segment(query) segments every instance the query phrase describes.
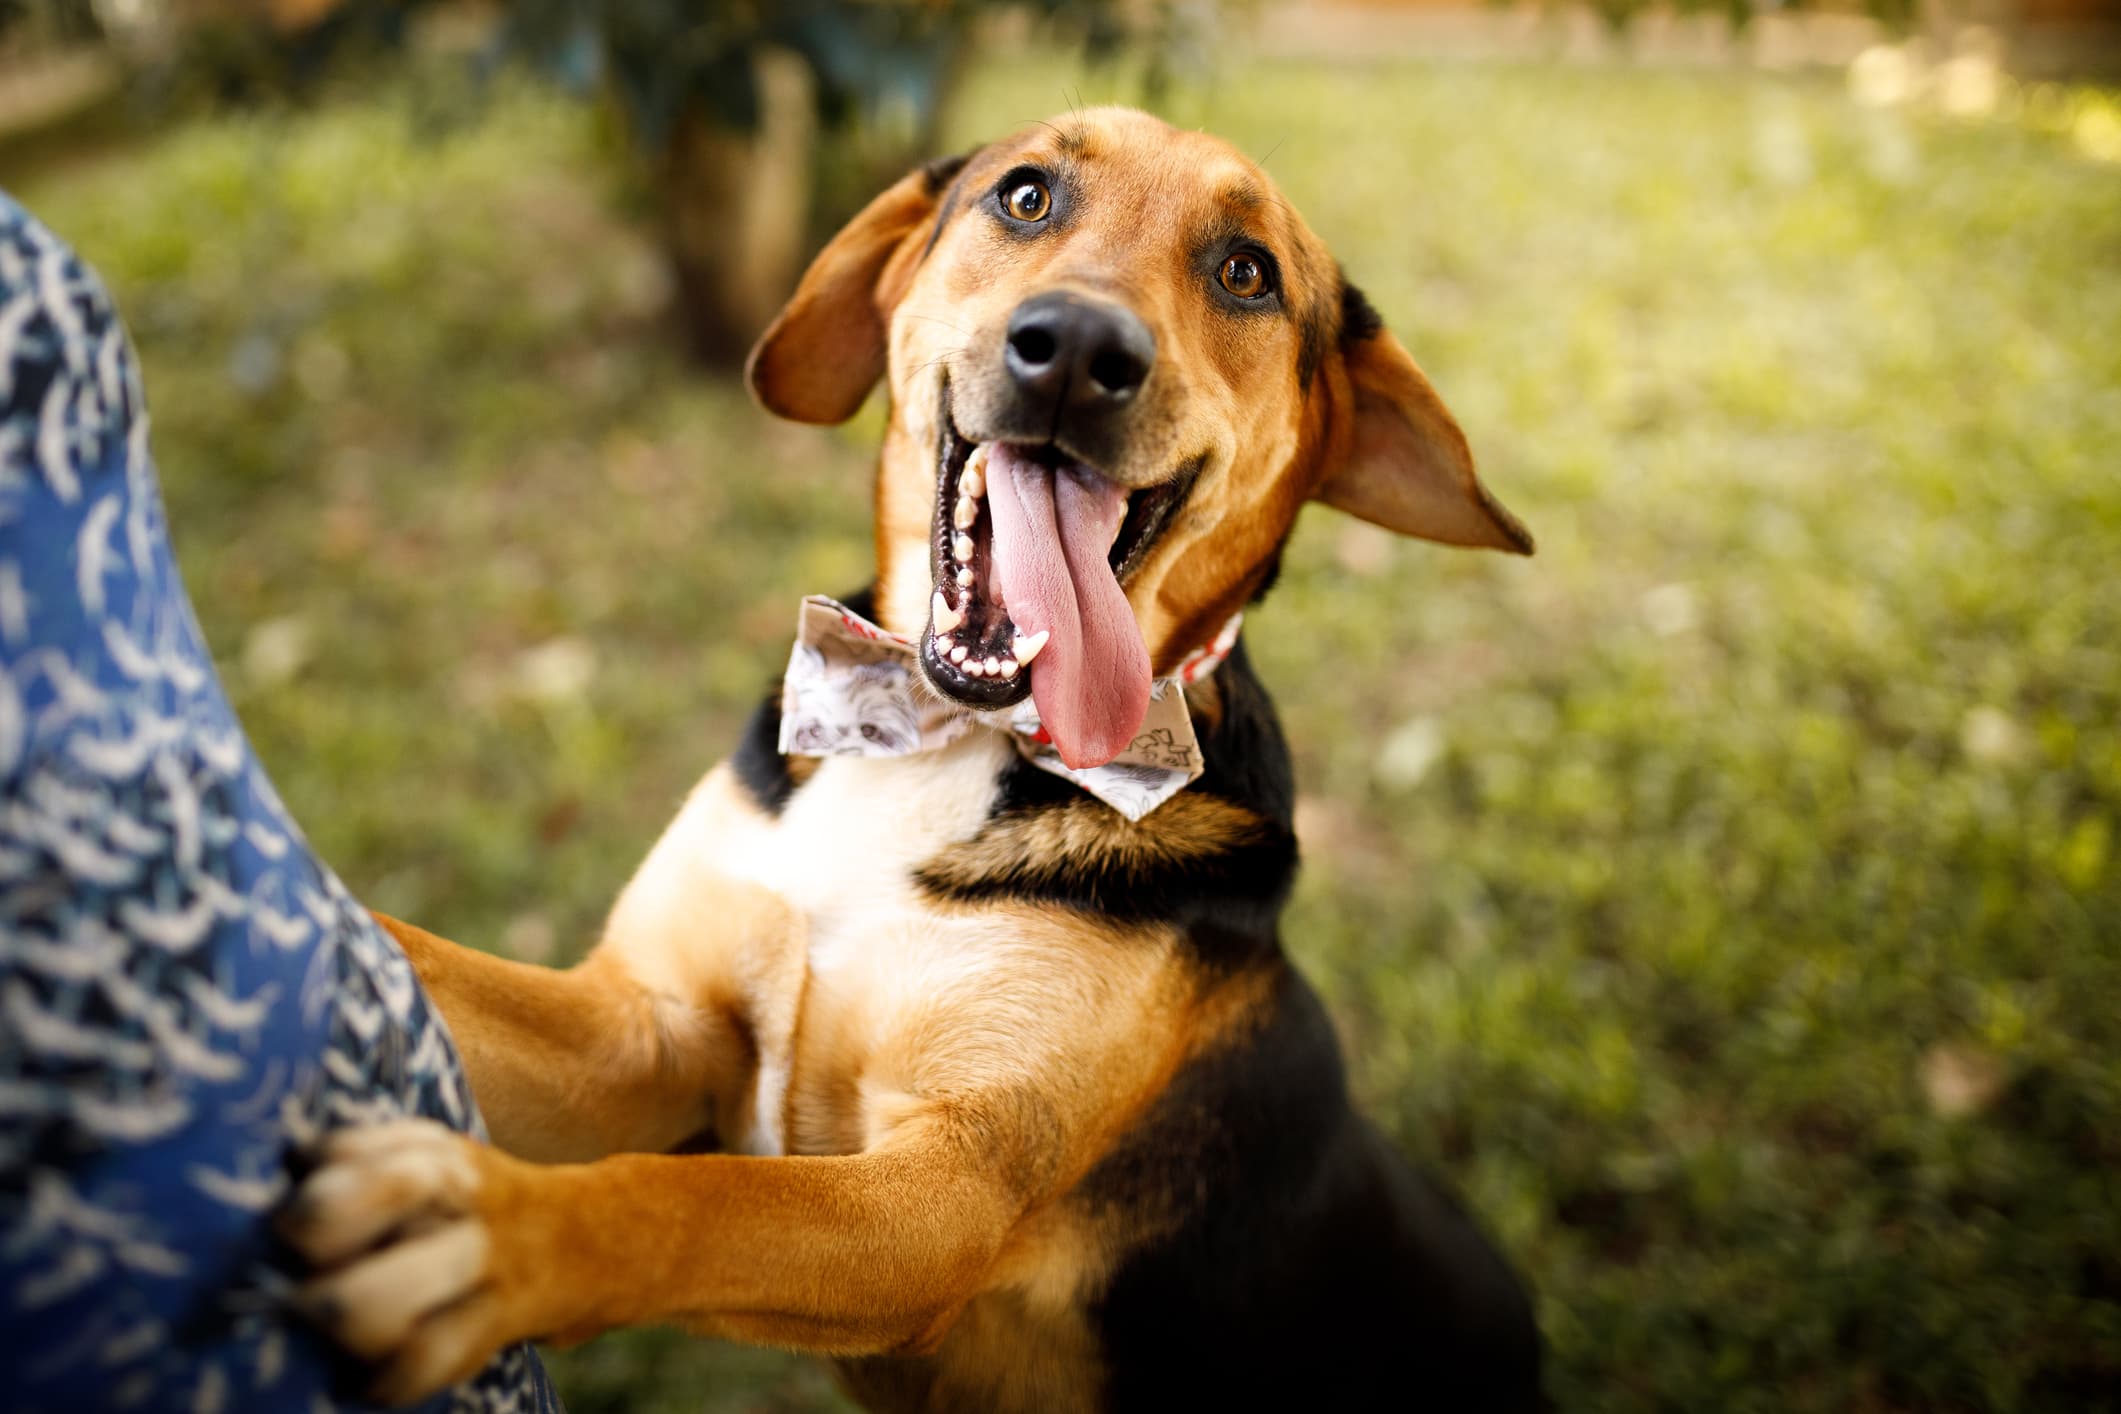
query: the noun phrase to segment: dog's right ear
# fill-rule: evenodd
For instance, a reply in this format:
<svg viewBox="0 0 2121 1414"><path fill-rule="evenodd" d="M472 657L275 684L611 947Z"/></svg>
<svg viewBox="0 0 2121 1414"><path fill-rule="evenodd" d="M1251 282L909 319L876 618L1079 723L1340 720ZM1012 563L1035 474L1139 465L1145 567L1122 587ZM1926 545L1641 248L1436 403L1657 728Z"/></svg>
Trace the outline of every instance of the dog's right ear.
<svg viewBox="0 0 2121 1414"><path fill-rule="evenodd" d="M793 421L832 425L852 417L886 369L888 316L909 284L920 244L914 238L928 228L965 156L925 164L881 193L826 245L807 270L790 300L759 340L747 361L746 375L753 394L767 410Z"/></svg>

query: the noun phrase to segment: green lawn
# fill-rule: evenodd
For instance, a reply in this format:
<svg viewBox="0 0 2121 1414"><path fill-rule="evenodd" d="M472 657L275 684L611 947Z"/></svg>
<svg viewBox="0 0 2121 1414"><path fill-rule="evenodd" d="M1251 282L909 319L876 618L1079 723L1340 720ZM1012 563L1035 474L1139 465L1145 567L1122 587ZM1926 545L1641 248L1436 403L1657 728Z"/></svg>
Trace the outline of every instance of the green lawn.
<svg viewBox="0 0 2121 1414"><path fill-rule="evenodd" d="M1542 552L1528 563L1401 543L1319 511L1299 531L1281 589L1247 626L1298 753L1308 864L1287 941L1336 1008L1364 1097L1409 1149L1447 1168L1537 1288L1559 1402L1570 1411L2077 1410L2121 1402L2121 188L2121 175L2055 135L2056 94L2030 116L1963 121L1858 108L1836 83L1741 74L1386 65L1231 68L1168 106L1259 153L1428 367ZM402 99L343 100L306 115L199 120L69 167L39 166L15 189L107 273L143 352L174 530L199 610L257 746L321 849L368 902L468 941L563 959L588 944L614 891L783 658L796 597L862 581L873 415L839 434L776 425L670 352L653 249L625 216L589 112L517 94L478 125L434 134ZM812 1366L658 1334L625 1334L555 1362L576 1411L839 1408ZM1062 106L1061 86L999 61L978 67L948 126L966 141Z"/></svg>

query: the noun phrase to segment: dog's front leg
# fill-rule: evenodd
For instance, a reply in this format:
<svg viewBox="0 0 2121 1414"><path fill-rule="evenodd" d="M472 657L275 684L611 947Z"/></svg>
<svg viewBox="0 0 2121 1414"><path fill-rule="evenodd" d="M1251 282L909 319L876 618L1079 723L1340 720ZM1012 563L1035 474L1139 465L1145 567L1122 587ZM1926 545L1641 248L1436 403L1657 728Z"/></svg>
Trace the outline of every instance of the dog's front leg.
<svg viewBox="0 0 2121 1414"><path fill-rule="evenodd" d="M756 1055L756 1012L765 996L793 995L801 966L801 923L779 898L753 886L718 880L698 889L691 913L645 938L618 931L579 965L563 971L494 957L379 914L378 920L403 947L452 1032L494 1141L513 1155L544 1161L583 1161L622 1151L661 1152L713 1129L724 1143L747 1120ZM699 959L686 969L663 966L651 987L620 943L655 943L654 953Z"/></svg>
<svg viewBox="0 0 2121 1414"><path fill-rule="evenodd" d="M324 1273L302 1289L301 1306L334 1338L379 1368L374 1392L389 1402L406 1402L467 1376L502 1345L533 1336L572 1342L625 1323L676 1322L713 1335L844 1356L916 1348L939 1338L994 1257L1019 1205L942 1125L916 1126L882 1149L848 1156L761 1158L720 1155L617 1155L591 1164L542 1166L521 1161L424 1120L338 1132L280 1220L283 1234Z"/></svg>

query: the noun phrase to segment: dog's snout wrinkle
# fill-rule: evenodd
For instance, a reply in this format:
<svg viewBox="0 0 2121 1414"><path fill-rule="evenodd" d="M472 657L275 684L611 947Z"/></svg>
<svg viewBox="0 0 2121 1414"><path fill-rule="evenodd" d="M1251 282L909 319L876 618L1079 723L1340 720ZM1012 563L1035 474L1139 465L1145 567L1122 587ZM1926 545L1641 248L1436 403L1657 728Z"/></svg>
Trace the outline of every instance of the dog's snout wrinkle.
<svg viewBox="0 0 2121 1414"><path fill-rule="evenodd" d="M1157 355L1156 338L1143 320L1120 303L1062 292L1050 292L1027 299L1012 312L1004 347L1004 363L1012 379L1027 394L1052 399L1057 424L1072 414L1111 411L1130 402L1149 376Z"/></svg>

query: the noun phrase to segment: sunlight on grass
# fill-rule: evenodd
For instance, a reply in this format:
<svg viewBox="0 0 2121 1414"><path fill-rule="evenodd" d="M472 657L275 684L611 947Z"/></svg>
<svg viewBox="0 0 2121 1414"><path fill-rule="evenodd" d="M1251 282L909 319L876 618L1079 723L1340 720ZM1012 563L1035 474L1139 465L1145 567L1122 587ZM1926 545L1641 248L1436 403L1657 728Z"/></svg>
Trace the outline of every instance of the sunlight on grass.
<svg viewBox="0 0 2121 1414"><path fill-rule="evenodd" d="M1430 371L1542 552L1523 562L1402 543L1314 511L1249 633L1298 755L1308 865L1287 938L1335 1006L1364 1096L1407 1146L1448 1168L1538 1288L1562 1408L1612 1410L2083 1409L2121 1382L2121 950L2121 266L2121 169L2097 160L2045 110L1979 124L1859 105L1830 79L1376 64L1232 68L1168 107L1259 154ZM394 101L342 103L305 116L202 121L20 193L110 278L142 350L175 534L201 615L258 748L321 850L369 902L468 941L571 956L589 941L615 889L782 660L798 594L851 588L868 573L866 483L875 421L834 434L775 425L670 353L653 247L617 210L585 112L512 93L478 127L424 135ZM557 1363L574 1409L837 1408L808 1366L650 1333L604 1340ZM1026 98L1010 65L980 65L949 126L966 143L1064 106L1059 79Z"/></svg>

